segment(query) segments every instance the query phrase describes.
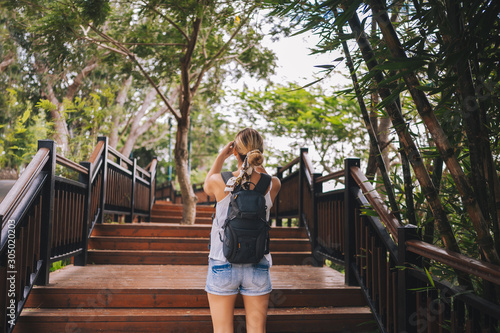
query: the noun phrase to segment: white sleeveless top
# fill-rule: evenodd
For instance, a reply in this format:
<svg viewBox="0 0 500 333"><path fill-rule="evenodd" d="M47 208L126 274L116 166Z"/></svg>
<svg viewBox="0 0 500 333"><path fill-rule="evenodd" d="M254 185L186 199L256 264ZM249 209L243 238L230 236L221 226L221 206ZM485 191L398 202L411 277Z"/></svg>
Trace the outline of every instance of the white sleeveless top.
<svg viewBox="0 0 500 333"><path fill-rule="evenodd" d="M227 262L227 260L223 253L223 244L221 240L224 236L224 232L222 228L226 219L231 196L230 193L228 195L218 202L216 206L216 213L213 222L210 236L211 238L210 247L209 258L223 262ZM269 190L266 194L265 197L267 209L266 216L268 221L270 216L270 211L272 207L272 202L271 198L270 193L272 186L272 182L271 180ZM270 253L264 256L269 263L270 268L272 265L272 259Z"/></svg>

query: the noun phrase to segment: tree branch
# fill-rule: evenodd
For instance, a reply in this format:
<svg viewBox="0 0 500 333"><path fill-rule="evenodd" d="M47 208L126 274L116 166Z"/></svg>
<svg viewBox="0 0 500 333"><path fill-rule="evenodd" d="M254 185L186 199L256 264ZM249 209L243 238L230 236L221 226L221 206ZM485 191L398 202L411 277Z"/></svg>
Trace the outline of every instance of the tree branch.
<svg viewBox="0 0 500 333"><path fill-rule="evenodd" d="M187 45L188 44L178 43L137 43L121 42L122 45L142 46L179 46L186 47ZM100 43L105 42L107 42L104 40L93 40Z"/></svg>
<svg viewBox="0 0 500 333"><path fill-rule="evenodd" d="M0 73L1 73L9 66L13 63L15 62L15 58L13 53L11 51L7 56L5 60L3 60L0 64Z"/></svg>
<svg viewBox="0 0 500 333"><path fill-rule="evenodd" d="M73 99L75 95L82 83L84 78L93 70L98 66L97 60L95 57L91 59L89 64L85 67L82 70L74 79L72 84L68 87L65 97L69 100L73 100Z"/></svg>
<svg viewBox="0 0 500 333"><path fill-rule="evenodd" d="M218 58L223 54L241 29L249 20L253 11L257 6L253 6L250 10L247 17L243 20L240 23L236 30L232 34L228 41L223 45L212 59L207 63L203 67L200 71L198 75L197 79L192 89L191 88L192 93L196 92L200 85L204 75L213 65Z"/></svg>
<svg viewBox="0 0 500 333"><path fill-rule="evenodd" d="M133 53L121 43L117 41L108 35L100 31L90 24L87 25L96 33L103 38L117 47L122 51L121 54L125 53L133 62L135 62L141 72L157 92L175 118L180 120L181 115L172 107L170 103L164 95L160 90L157 84L151 78L137 59L134 53Z"/></svg>
<svg viewBox="0 0 500 333"><path fill-rule="evenodd" d="M193 29L190 40L189 39L188 47L185 54L181 60L181 78L182 94L184 95L183 102L180 107L181 112L182 116L186 116L185 114L190 108L182 105L186 103L190 104L191 102L192 92L190 86L190 75L191 61L194 51L199 35L202 19L200 18L196 18L193 24Z"/></svg>
<svg viewBox="0 0 500 333"><path fill-rule="evenodd" d="M160 12L155 8L151 6L147 6L160 16L166 20L177 30L182 34L185 39L189 42L189 37L173 20L164 14Z"/></svg>

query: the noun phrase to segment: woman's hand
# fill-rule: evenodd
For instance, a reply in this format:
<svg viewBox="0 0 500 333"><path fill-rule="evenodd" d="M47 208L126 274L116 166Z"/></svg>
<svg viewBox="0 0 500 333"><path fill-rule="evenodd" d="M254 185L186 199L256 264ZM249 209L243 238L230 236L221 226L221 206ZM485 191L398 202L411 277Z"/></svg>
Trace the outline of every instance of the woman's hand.
<svg viewBox="0 0 500 333"><path fill-rule="evenodd" d="M233 141L227 144L219 153L212 167L208 173L205 180L204 187L204 191L209 195L213 195L217 185L216 186L217 180L223 179L219 177L221 176L215 177L211 177L216 174L220 174L224 163L226 159L230 157L233 153L234 145Z"/></svg>
<svg viewBox="0 0 500 333"><path fill-rule="evenodd" d="M234 141L230 141L219 153L219 157L220 156L225 160L230 157L233 153L234 149Z"/></svg>

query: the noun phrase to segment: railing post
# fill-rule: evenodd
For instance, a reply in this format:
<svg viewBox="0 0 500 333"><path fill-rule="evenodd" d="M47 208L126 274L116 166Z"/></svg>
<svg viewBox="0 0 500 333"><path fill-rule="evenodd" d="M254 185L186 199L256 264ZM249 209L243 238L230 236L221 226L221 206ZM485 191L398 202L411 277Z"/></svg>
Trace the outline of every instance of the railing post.
<svg viewBox="0 0 500 333"><path fill-rule="evenodd" d="M137 170L137 161L135 157L133 160L132 179L131 194L130 199L131 197L130 203L131 201L130 215L126 218L126 222L133 222L134 215L135 195L136 176Z"/></svg>
<svg viewBox="0 0 500 333"><path fill-rule="evenodd" d="M357 280L354 273L356 247L355 238L355 218L356 216L355 211L356 203L354 198L350 189L354 187L360 188L359 187L351 175L350 168L353 166L360 166L360 158L348 158L344 160L345 183L344 198L344 249L345 275L345 283L350 286L357 285Z"/></svg>
<svg viewBox="0 0 500 333"><path fill-rule="evenodd" d="M107 171L108 165L107 167L108 159L108 138L106 137L100 136L102 137L98 137L98 142L100 141L104 141L104 146L102 154L103 154L102 168L103 176L102 174L102 179L100 195L101 195L100 204L101 209L100 210L100 215L97 220L97 223L101 223L102 224L104 220L104 215L106 200L106 193L107 175Z"/></svg>
<svg viewBox="0 0 500 333"><path fill-rule="evenodd" d="M81 162L80 165L86 167L88 171L88 175L79 174L79 181L87 184L87 188L84 206L84 214L82 230L82 252L74 258L74 265L79 266L85 266L87 262L88 250L88 237L89 227L91 215L90 212L91 207L92 183L92 174L93 176L92 164L89 162Z"/></svg>
<svg viewBox="0 0 500 333"><path fill-rule="evenodd" d="M399 268L398 273L397 300L398 298L398 332L417 332L417 320L416 291L412 290L418 287L418 282L409 272L409 270L415 268L412 266L422 266L419 264L420 258L418 255L406 250L406 241L414 239L419 239L418 234L418 228L412 224L398 227L398 264Z"/></svg>
<svg viewBox="0 0 500 333"><path fill-rule="evenodd" d="M299 201L298 199L299 206L298 204L299 226L304 228L305 224L305 223L302 216L303 212L303 205L304 199L303 201L304 189L304 175L306 171L306 167L304 161L304 154L308 152L308 148L300 148L300 152L299 173L299 180L298 189Z"/></svg>
<svg viewBox="0 0 500 333"><path fill-rule="evenodd" d="M314 173L312 180L313 184L312 189L312 210L313 214L312 218L313 222L312 245L312 250L313 250L312 254L314 259L314 266L319 267L323 266L324 261L322 257L315 255L320 248L318 240L319 235L318 226L319 228L318 213L318 208L317 195L322 193L322 184L315 181L322 175L319 173Z"/></svg>
<svg viewBox="0 0 500 333"><path fill-rule="evenodd" d="M153 167L149 170L150 172L150 188L149 207L148 222L151 222L152 207L155 201L156 197L156 169L157 163L154 162L157 161L157 157L154 157L151 166Z"/></svg>
<svg viewBox="0 0 500 333"><path fill-rule="evenodd" d="M281 227L282 225L282 218L279 217L279 209L280 195L278 192L277 198L276 196L274 206L275 210L275 214L276 226ZM282 167L280 166L278 166L276 176L280 181L281 182L283 177L283 173L281 171Z"/></svg>
<svg viewBox="0 0 500 333"><path fill-rule="evenodd" d="M49 140L38 140L38 149L43 148L48 148L50 151L48 160L42 171L48 176L46 183L43 187L42 194L42 202L40 242L40 259L42 260L42 264L36 285L45 285L49 284L50 262L52 243L52 233L54 209L55 181L56 155L56 151L57 145L55 141Z"/></svg>

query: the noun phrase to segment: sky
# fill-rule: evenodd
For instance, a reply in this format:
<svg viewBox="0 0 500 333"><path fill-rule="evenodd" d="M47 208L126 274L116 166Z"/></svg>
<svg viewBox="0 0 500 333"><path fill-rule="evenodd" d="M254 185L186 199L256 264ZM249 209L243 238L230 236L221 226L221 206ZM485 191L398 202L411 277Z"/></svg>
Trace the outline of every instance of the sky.
<svg viewBox="0 0 500 333"><path fill-rule="evenodd" d="M300 35L280 39L278 42L272 42L269 37L264 40L264 45L274 50L277 56L277 71L275 82L295 82L301 85L305 85L324 75L321 68L313 67L320 65L332 65L335 59L343 55L338 52L327 54L319 54L311 55L310 48L314 47L319 41L318 37L312 34L305 33ZM325 87L350 83L342 75L334 74L320 83ZM342 64L339 68L340 71L346 71Z"/></svg>
<svg viewBox="0 0 500 333"><path fill-rule="evenodd" d="M304 86L324 76L323 69L314 67L320 65L332 65L334 60L342 56L340 52L327 54L311 55L310 48L314 47L318 42L318 37L310 33L305 33L297 36L287 37L282 37L276 42L271 41L271 37L266 37L263 42L263 45L273 50L277 57L277 62L276 74L270 79L274 82L280 83L285 85L289 82L293 82L299 85ZM351 81L338 73L333 73L319 83L327 93L337 87L348 85ZM241 89L245 86L251 89L262 90L265 83L245 76L236 83L231 83L231 89ZM268 145L281 151L290 151L290 143L292 139L274 137ZM223 106L222 113L226 115L231 122L237 123L238 119L234 115L233 103L229 98ZM337 72L347 73L344 63L340 63ZM314 158L315 154L314 150L310 147L310 152ZM252 125L245 124L243 127Z"/></svg>

